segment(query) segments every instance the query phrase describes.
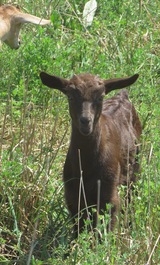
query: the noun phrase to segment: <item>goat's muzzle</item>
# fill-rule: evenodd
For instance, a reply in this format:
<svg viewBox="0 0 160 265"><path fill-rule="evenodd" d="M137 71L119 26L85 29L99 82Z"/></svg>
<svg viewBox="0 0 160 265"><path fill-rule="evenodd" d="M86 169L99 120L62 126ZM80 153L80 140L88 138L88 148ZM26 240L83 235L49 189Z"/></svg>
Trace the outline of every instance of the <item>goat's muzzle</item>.
<svg viewBox="0 0 160 265"><path fill-rule="evenodd" d="M87 136L91 134L93 129L93 123L91 118L89 117L81 116L79 120L79 129L80 133L84 135L85 136Z"/></svg>

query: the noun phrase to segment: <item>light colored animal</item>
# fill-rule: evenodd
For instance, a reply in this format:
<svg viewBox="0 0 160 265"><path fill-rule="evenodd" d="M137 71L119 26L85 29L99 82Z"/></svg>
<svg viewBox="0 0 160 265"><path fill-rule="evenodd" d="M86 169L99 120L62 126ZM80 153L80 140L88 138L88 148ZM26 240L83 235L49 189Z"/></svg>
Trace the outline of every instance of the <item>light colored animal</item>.
<svg viewBox="0 0 160 265"><path fill-rule="evenodd" d="M129 86L135 82L138 77L138 74L125 78L112 79L108 80L103 80L96 76L89 74L85 74L75 75L69 80L41 72L40 76L43 84L51 88L57 89L64 93L68 98L70 115L72 122L72 126L71 139L69 148L64 167L63 178L64 182L66 203L73 219L75 223L74 228L76 235L83 230L85 220L90 217L93 222L93 227L96 227L97 219L97 214L92 212L91 208L99 208L102 215L105 210L107 202L112 204L111 213L111 228L113 228L117 211L119 207L118 185L123 184L130 185L136 181L136 176L139 170L139 166L136 155L139 151L138 142L142 131L140 121L134 107L129 100L127 91L123 90L116 95L109 99L104 99L104 96L113 90L123 88ZM76 217L79 217L78 224L76 224ZM99 197L99 204L97 207L97 197ZM78 154L80 149L80 157ZM80 185L84 186L84 190ZM97 183L99 183L99 189Z"/></svg>
<svg viewBox="0 0 160 265"><path fill-rule="evenodd" d="M20 45L20 41L19 34L21 28L24 23L31 23L39 25L46 25L50 23L50 20L42 19L38 17L29 14L23 13L21 12L19 8L14 6L8 5L4 5L0 6L0 42L4 42L13 49L18 49Z"/></svg>

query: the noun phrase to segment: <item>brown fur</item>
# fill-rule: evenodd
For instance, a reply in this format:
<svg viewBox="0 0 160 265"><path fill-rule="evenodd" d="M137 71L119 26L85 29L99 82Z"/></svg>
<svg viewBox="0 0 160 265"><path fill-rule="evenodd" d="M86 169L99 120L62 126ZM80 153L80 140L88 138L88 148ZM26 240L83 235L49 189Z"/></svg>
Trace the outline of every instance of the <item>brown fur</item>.
<svg viewBox="0 0 160 265"><path fill-rule="evenodd" d="M84 222L88 217L85 201L83 193L79 194L80 179L81 177L78 150L80 151L84 187L88 210L93 221L93 226L96 227L96 215L92 215L91 207L97 208L97 182L99 179L101 184L100 193L100 213L104 212L107 202L112 204L111 214L112 216L111 226L113 227L115 222L115 218L119 205L119 199L117 186L121 184L127 184L135 181L139 167L136 158L138 151L137 143L141 134L141 124L134 107L128 99L128 95L127 91L123 90L115 96L109 99L103 99L104 95L112 90L128 86L135 82L139 75L137 75L127 78L104 80L89 74L74 75L70 80L62 79L58 77L52 76L42 72L41 75L42 82L49 87L58 89L68 96L70 113L72 120L72 127L71 140L64 167L63 177L65 188L65 196L67 205L72 217L77 217L79 209L78 207L79 197L80 195L80 209L82 212L79 222L79 229L81 233L84 226ZM76 223L74 227L76 234L78 229Z"/></svg>

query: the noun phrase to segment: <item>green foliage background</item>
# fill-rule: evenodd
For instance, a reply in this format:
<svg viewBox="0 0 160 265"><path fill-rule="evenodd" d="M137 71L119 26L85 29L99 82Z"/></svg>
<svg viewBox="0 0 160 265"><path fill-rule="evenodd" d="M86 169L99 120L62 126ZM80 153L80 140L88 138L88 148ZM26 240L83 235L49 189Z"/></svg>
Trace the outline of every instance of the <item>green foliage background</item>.
<svg viewBox="0 0 160 265"><path fill-rule="evenodd" d="M160 183L159 177L160 171L160 66L159 12L160 8L158 0L134 1L130 0L98 1L98 7L91 28L85 29L82 22L82 15L84 4L88 1L68 0L45 1L41 0L31 1L9 1L20 6L23 11L44 18L50 18L52 22L51 26L42 27L31 25L24 25L21 31L22 43L18 50L12 50L4 44L0 53L0 166L0 264L63 264L109 264L113 265L130 264L157 264L160 259L157 247L158 243L160 215L159 201ZM97 242L93 245L93 236L84 231L78 241L71 241L71 225L65 205L63 195L62 171L70 136L70 121L66 99L59 92L50 90L43 86L38 75L42 71L68 78L74 73L89 72L93 74L97 74L103 78L119 77L139 73L139 79L129 90L130 98L139 113L143 126L141 160L141 173L135 189L135 195L131 205L125 211L125 216L119 216L115 232L106 234L104 228L108 218L107 212L99 229L103 235L101 245ZM120 190L122 201L122 209L125 189L123 186ZM129 220L132 220L133 228L129 227ZM8 1L0 1L4 3L9 3Z"/></svg>

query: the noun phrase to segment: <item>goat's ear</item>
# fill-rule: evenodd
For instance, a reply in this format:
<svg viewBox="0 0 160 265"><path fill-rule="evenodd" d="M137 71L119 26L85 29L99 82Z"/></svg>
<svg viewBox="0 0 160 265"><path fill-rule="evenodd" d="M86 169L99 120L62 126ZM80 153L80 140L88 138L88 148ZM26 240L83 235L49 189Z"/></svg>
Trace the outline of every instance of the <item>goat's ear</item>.
<svg viewBox="0 0 160 265"><path fill-rule="evenodd" d="M136 74L130 77L122 78L118 78L107 80L104 81L105 89L106 94L113 90L120 89L131 85L136 81L139 76L140 75Z"/></svg>
<svg viewBox="0 0 160 265"><path fill-rule="evenodd" d="M66 79L61 78L56 76L50 75L44 72L42 72L40 73L40 77L41 79L43 84L51 88L57 89L64 93L65 95L67 91L67 86L69 85L69 81Z"/></svg>
<svg viewBox="0 0 160 265"><path fill-rule="evenodd" d="M51 21L49 20L43 19L32 15L19 12L19 13L14 16L14 18L17 24L18 23L31 23L39 25L43 25L41 26L45 25L50 24Z"/></svg>

